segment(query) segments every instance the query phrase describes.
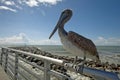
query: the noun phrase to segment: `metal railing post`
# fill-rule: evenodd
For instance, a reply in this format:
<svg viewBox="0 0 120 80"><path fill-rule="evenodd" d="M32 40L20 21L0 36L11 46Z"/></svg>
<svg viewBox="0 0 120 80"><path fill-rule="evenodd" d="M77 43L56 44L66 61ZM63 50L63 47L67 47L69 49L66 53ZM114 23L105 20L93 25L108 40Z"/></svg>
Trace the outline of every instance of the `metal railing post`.
<svg viewBox="0 0 120 80"><path fill-rule="evenodd" d="M50 80L50 74L48 73L50 70L50 61L49 63L46 59L44 62L44 69L45 67L44 74L44 80Z"/></svg>
<svg viewBox="0 0 120 80"><path fill-rule="evenodd" d="M18 76L18 53L15 53L15 69L14 80L17 80Z"/></svg>
<svg viewBox="0 0 120 80"><path fill-rule="evenodd" d="M1 50L1 59L0 63L2 66L2 62L3 54L3 47Z"/></svg>
<svg viewBox="0 0 120 80"><path fill-rule="evenodd" d="M8 58L8 53L6 49L5 56L5 69L4 67L5 72L7 72L7 68Z"/></svg>

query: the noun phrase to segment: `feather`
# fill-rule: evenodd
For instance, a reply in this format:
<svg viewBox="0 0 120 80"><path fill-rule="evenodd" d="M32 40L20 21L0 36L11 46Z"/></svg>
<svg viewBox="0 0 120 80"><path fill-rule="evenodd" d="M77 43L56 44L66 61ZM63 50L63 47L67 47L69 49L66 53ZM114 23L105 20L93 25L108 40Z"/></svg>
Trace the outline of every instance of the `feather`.
<svg viewBox="0 0 120 80"><path fill-rule="evenodd" d="M69 31L68 34L68 40L72 42L70 43L73 43L75 45L79 48L81 48L85 51L87 51L93 54L93 55L97 54L97 50L95 45L94 44L91 40L84 37L72 31Z"/></svg>

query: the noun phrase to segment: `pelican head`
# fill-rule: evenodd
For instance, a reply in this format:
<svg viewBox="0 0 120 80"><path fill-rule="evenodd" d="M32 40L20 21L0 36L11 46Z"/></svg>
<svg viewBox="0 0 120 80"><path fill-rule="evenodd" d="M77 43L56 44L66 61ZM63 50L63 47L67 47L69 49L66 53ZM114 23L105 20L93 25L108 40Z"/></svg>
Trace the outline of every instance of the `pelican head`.
<svg viewBox="0 0 120 80"><path fill-rule="evenodd" d="M72 15L72 10L68 9L67 9L62 12L57 24L54 29L49 38L50 39L57 30L59 28L63 28L65 23L69 20L70 20L70 19Z"/></svg>

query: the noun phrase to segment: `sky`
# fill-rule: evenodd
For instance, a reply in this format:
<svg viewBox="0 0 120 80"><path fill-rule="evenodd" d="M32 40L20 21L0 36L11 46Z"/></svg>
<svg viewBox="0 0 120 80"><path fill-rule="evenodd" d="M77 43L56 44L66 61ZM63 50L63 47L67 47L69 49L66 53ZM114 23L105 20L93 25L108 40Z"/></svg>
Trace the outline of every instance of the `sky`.
<svg viewBox="0 0 120 80"><path fill-rule="evenodd" d="M71 19L65 24L65 30L68 31L73 31L87 38L92 40L95 44L96 45L109 45L120 46L120 0L0 0L0 45L11 44L21 44L40 45L59 45L61 44L60 39L57 32L55 34L50 40L48 39L50 34L54 28L59 18L62 11L68 8L72 10L73 11L73 15Z"/></svg>

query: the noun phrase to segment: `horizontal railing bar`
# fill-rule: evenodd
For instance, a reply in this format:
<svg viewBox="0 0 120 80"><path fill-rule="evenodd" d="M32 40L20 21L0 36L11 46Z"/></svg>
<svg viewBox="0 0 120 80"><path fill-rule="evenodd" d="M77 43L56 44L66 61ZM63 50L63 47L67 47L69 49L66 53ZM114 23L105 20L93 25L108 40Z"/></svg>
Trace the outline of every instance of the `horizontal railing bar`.
<svg viewBox="0 0 120 80"><path fill-rule="evenodd" d="M11 58L9 58L8 63L9 64L13 67L15 68L15 65L16 64L12 63L16 61Z"/></svg>
<svg viewBox="0 0 120 80"><path fill-rule="evenodd" d="M14 62L16 61L12 58L10 56L8 62L11 62L9 61Z"/></svg>
<svg viewBox="0 0 120 80"><path fill-rule="evenodd" d="M15 54L9 54L10 56L15 57Z"/></svg>
<svg viewBox="0 0 120 80"><path fill-rule="evenodd" d="M8 63L8 67L12 68L12 70L13 71L14 71L13 67L14 69L15 67L12 63Z"/></svg>
<svg viewBox="0 0 120 80"><path fill-rule="evenodd" d="M15 73L15 71L12 66L11 67L9 63L8 68L9 69L10 69L12 74L14 75Z"/></svg>
<svg viewBox="0 0 120 80"><path fill-rule="evenodd" d="M23 72L19 70L18 73L20 75L27 80L30 80L28 76L25 74L23 74Z"/></svg>
<svg viewBox="0 0 120 80"><path fill-rule="evenodd" d="M44 68L42 67L40 67L31 63L32 62L27 61L24 59L20 57L19 58L20 60L25 62L29 64L38 68L44 70ZM10 57L9 56L9 60L14 61L16 60L14 60ZM31 74L35 77L36 75ZM10 64L13 66L11 63ZM29 73L28 70L27 72ZM23 66L23 68L24 68L24 67ZM37 77L38 79L38 76ZM39 78L40 78L40 77L39 76Z"/></svg>
<svg viewBox="0 0 120 80"><path fill-rule="evenodd" d="M3 59L5 59L5 55L3 53L2 58Z"/></svg>
<svg viewBox="0 0 120 80"><path fill-rule="evenodd" d="M7 67L7 73L12 77L10 78L14 78L14 72L13 72L11 67L9 67L8 69Z"/></svg>
<svg viewBox="0 0 120 80"><path fill-rule="evenodd" d="M36 67L41 70L44 70L44 68L31 63L31 62L28 61L20 57L19 58L20 60L25 62L31 65ZM13 61L15 61L11 58L8 58ZM20 65L19 67L21 67ZM24 68L23 66L22 68ZM28 72L28 71L27 70L27 72ZM39 78L40 78L40 77L39 76Z"/></svg>
<svg viewBox="0 0 120 80"><path fill-rule="evenodd" d="M7 73L11 79L11 80L15 80L13 79L14 77L11 72L9 68Z"/></svg>
<svg viewBox="0 0 120 80"><path fill-rule="evenodd" d="M44 67L39 66L34 63L32 63L26 60L21 57L19 57L20 60L25 62L33 66L34 67L35 67L43 71L44 69ZM8 58L12 61L16 61L14 60L10 57ZM14 54L14 56L15 56L15 55Z"/></svg>
<svg viewBox="0 0 120 80"><path fill-rule="evenodd" d="M20 57L19 58L20 60L25 62L33 66L34 67L35 67L43 71L44 69L44 67L39 66L34 63L32 63Z"/></svg>
<svg viewBox="0 0 120 80"><path fill-rule="evenodd" d="M2 61L2 66L4 64L5 67L5 61L6 63L5 58L7 57L3 56Z"/></svg>
<svg viewBox="0 0 120 80"><path fill-rule="evenodd" d="M90 68L84 67L83 73L87 73L85 74L92 76L97 76L103 78L107 80L119 80L119 79L116 73L108 72L100 70ZM104 75L104 76L103 77L103 75ZM105 77L105 75L106 75L106 76Z"/></svg>
<svg viewBox="0 0 120 80"><path fill-rule="evenodd" d="M14 73L13 69L9 66L7 69L10 71L13 76L14 74Z"/></svg>
<svg viewBox="0 0 120 80"><path fill-rule="evenodd" d="M17 76L18 80L24 80L24 77L18 73L18 78Z"/></svg>
<svg viewBox="0 0 120 80"><path fill-rule="evenodd" d="M5 48L3 49L8 49L10 51L14 51L18 53L18 54L22 54L30 56L41 60L46 60L59 65L63 65L64 61L52 58L46 56L38 55L28 52L18 50L9 48Z"/></svg>
<svg viewBox="0 0 120 80"><path fill-rule="evenodd" d="M10 59L8 63L8 68L10 69L14 76L13 75L13 80L15 79L15 63L14 65L11 61L10 63ZM12 57L11 60L13 60ZM19 69L18 68L18 70L19 70ZM19 80L19 79L18 78L18 80Z"/></svg>
<svg viewBox="0 0 120 80"><path fill-rule="evenodd" d="M35 77L35 78L40 79L40 76L37 76L35 73L31 72L31 70L20 64L18 64L19 66L20 67Z"/></svg>
<svg viewBox="0 0 120 80"><path fill-rule="evenodd" d="M2 65L5 64L5 59L2 60Z"/></svg>

